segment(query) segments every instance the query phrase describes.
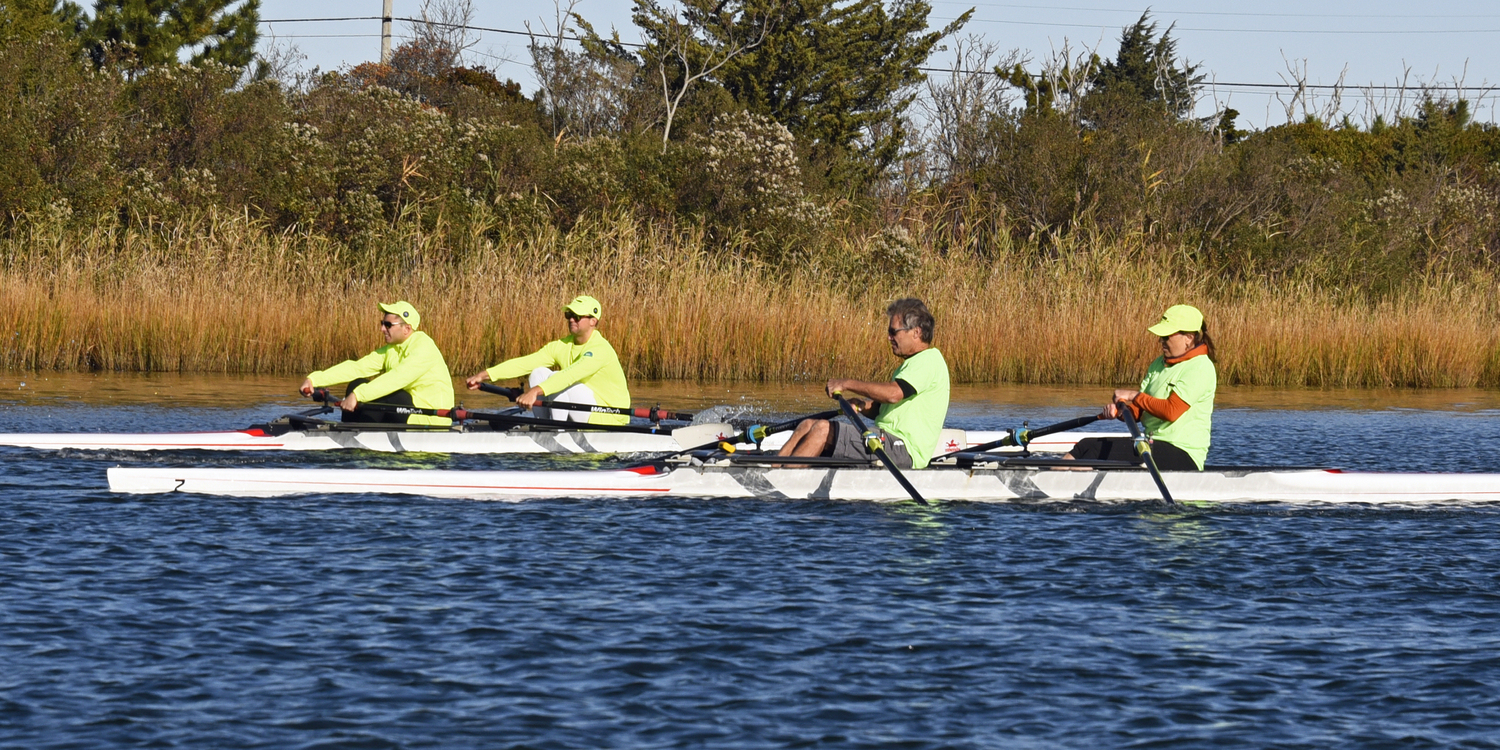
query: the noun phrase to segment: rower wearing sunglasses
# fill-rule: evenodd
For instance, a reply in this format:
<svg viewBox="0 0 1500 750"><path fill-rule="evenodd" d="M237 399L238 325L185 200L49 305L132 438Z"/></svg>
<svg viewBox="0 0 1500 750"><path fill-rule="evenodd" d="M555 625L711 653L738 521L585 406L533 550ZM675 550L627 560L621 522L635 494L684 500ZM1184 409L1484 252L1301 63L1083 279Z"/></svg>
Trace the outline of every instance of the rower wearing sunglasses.
<svg viewBox="0 0 1500 750"><path fill-rule="evenodd" d="M924 469L934 454L946 416L950 395L949 369L942 354L933 344L934 318L922 300L907 297L891 303L887 308L888 340L892 353L902 361L888 381L871 382L852 379L832 379L825 386L829 397L842 395L858 410L873 418L883 449L895 465L902 469ZM870 460L871 452L859 428L849 423L815 419L801 421L778 455L801 457L824 456L856 460Z"/></svg>
<svg viewBox="0 0 1500 750"><path fill-rule="evenodd" d="M455 403L452 379L444 358L433 339L425 333L417 330L422 319L418 311L407 301L380 303L377 307L382 314L380 325L386 343L359 360L349 360L307 376L299 390L305 395L312 395L314 389L348 382L347 394L340 404L345 422L450 425L451 419L420 415L400 415L389 409L361 408L361 403L434 409L451 409Z"/></svg>
<svg viewBox="0 0 1500 750"><path fill-rule="evenodd" d="M614 348L597 330L601 309L599 301L591 296L580 295L562 307L569 333L561 339L549 343L534 353L507 360L467 378L466 386L474 391L486 380L497 381L529 376L528 389L515 399L516 404L534 411L538 418L601 424L629 424L629 415L568 411L535 406L541 397L569 404L630 408L631 400L623 369Z"/></svg>

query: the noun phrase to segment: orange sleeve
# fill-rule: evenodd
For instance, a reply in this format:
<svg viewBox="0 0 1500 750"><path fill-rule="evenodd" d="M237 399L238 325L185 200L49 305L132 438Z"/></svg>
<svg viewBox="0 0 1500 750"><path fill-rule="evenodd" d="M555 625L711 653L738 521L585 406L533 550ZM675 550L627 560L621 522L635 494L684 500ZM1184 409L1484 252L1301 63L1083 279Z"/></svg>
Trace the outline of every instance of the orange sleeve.
<svg viewBox="0 0 1500 750"><path fill-rule="evenodd" d="M1150 414L1168 422L1175 422L1192 407L1177 394L1173 391L1167 399L1162 399L1140 392L1133 400L1133 405Z"/></svg>

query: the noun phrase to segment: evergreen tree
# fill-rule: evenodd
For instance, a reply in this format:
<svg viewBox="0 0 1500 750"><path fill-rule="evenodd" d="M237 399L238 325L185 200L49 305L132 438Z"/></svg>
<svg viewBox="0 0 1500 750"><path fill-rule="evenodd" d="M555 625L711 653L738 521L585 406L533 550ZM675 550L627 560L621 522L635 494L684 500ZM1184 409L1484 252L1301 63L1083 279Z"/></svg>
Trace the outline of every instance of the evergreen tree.
<svg viewBox="0 0 1500 750"><path fill-rule="evenodd" d="M1093 82L1095 91L1122 94L1159 106L1168 113L1180 118L1191 113L1195 92L1204 80L1198 66L1176 59L1176 40L1171 37L1171 26L1159 38L1155 38L1157 27L1146 11L1134 25L1123 30L1116 59L1103 63Z"/></svg>
<svg viewBox="0 0 1500 750"><path fill-rule="evenodd" d="M176 63L182 50L187 47L193 51L190 61L195 64L210 60L232 66L245 67L253 60L258 31L259 0L96 0L92 19L85 17L77 5L67 1L57 13L76 19L76 26L96 64L102 65L112 59L123 59L138 67Z"/></svg>
<svg viewBox="0 0 1500 750"><path fill-rule="evenodd" d="M0 4L0 43L23 42L34 40L51 31L65 31L72 28L72 19L63 17L63 8L59 6L58 0L2 0Z"/></svg>
<svg viewBox="0 0 1500 750"><path fill-rule="evenodd" d="M725 63L709 77L747 110L772 117L814 148L858 151L867 166L877 171L897 159L906 136L902 116L914 99L913 88L926 78L919 69L942 38L957 31L972 15L971 9L939 32L926 29L931 6L924 0L898 0L888 10L880 0L683 0L680 18L655 0L637 0L633 20L648 36L647 58L681 41L684 28L690 35L692 60L709 59L717 51L759 39L759 43Z"/></svg>

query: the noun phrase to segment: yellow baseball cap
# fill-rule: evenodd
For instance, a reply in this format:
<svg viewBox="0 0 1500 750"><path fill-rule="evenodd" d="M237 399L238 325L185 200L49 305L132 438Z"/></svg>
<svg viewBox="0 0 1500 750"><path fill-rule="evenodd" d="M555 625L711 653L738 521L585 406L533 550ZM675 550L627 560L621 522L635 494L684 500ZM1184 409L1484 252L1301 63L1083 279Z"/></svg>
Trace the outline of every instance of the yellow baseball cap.
<svg viewBox="0 0 1500 750"><path fill-rule="evenodd" d="M563 310L572 312L580 317L593 317L599 319L601 311L601 306L598 300L590 296L584 295L580 295L575 298L569 303L563 307Z"/></svg>
<svg viewBox="0 0 1500 750"><path fill-rule="evenodd" d="M393 303L379 303L378 307L383 313L396 315L400 317L414 330L419 328L421 317L417 310L407 301L398 301Z"/></svg>
<svg viewBox="0 0 1500 750"><path fill-rule="evenodd" d="M1175 305L1166 310L1158 323L1147 328L1149 332L1159 337L1163 337L1179 332L1198 332L1202 330L1204 319L1202 313L1195 307L1188 305Z"/></svg>

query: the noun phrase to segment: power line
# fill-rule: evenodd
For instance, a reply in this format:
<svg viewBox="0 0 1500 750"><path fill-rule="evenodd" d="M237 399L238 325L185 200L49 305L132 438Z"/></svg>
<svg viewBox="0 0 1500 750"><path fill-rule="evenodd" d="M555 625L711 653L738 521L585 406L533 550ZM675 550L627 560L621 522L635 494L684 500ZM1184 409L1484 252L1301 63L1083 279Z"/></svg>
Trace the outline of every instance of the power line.
<svg viewBox="0 0 1500 750"><path fill-rule="evenodd" d="M1445 86L1433 85L1411 86L1384 84L1353 85L1349 84L1251 83L1231 82L1214 82L1205 85L1212 87L1240 87L1244 88L1364 91L1385 90L1416 90L1489 92L1500 90L1500 86ZM448 23L413 18L393 17L392 21L440 26L483 32L574 41L583 41L578 37ZM288 23L367 21L383 21L384 17L376 16L354 17L280 19L261 20L261 24ZM956 70L951 68L919 67L920 71L930 73L951 73L972 75L997 74L992 71ZM311 35L299 37L287 36L278 38L315 38L343 36L352 37L378 37L380 34L352 34L348 35ZM624 47L645 48L644 44L621 42Z"/></svg>
<svg viewBox="0 0 1500 750"><path fill-rule="evenodd" d="M1500 14L1453 14L1445 15L1423 14L1333 14L1311 13L1268 13L1221 11L1161 10L1151 9L1155 17L1187 15L1242 17L1358 19L1372 18L1393 19L1434 19L1500 18ZM953 5L1017 9L1030 9L1096 12L1139 13L1134 9L989 3L938 0L932 5Z"/></svg>
<svg viewBox="0 0 1500 750"><path fill-rule="evenodd" d="M1500 29L1479 29L1475 28L1442 30L1430 29L1368 30L1337 30L1218 28L1205 28L1183 27L1173 25L1173 30L1178 32L1237 33L1310 34L1343 35L1382 35L1453 34L1470 34L1474 33L1491 34L1500 33ZM1087 24L1033 21L975 19L978 23L1013 25L1093 29L1098 30L1116 28L1116 24ZM957 18L932 17L935 21L953 21Z"/></svg>

